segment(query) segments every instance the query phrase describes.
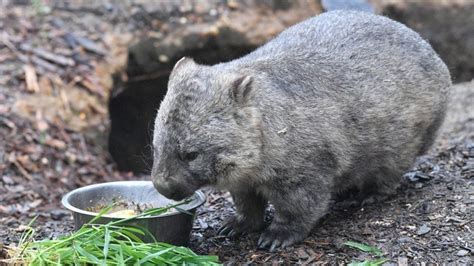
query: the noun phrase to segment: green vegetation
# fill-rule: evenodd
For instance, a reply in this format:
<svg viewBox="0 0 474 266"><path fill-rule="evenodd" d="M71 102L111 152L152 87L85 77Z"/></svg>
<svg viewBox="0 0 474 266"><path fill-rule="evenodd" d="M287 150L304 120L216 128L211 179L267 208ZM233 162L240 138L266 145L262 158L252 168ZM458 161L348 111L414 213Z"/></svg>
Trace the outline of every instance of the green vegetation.
<svg viewBox="0 0 474 266"><path fill-rule="evenodd" d="M30 222L27 230L25 230L17 247L10 247L9 252L10 259L3 261L11 264L40 265L158 265L219 265L218 256L202 256L195 254L190 248L174 246L169 244L156 242L150 243L144 243L139 236L152 235L145 229L125 225L125 222L135 218L165 213L168 209L176 207L181 204L160 208L150 209L134 217L122 219L104 224L92 224L99 218L110 210L113 206L108 207L101 211L99 215L72 234L53 240L44 239L38 241L34 240L35 231L31 226L35 219Z"/></svg>
<svg viewBox="0 0 474 266"><path fill-rule="evenodd" d="M383 255L383 253L379 248L360 243L351 241L348 241L344 243L347 246L360 250L364 252L370 253L378 257ZM354 261L349 264L349 266L376 266L381 265L386 262L388 261L388 259L382 258L377 258L379 259L371 260L366 260L362 262L354 262Z"/></svg>

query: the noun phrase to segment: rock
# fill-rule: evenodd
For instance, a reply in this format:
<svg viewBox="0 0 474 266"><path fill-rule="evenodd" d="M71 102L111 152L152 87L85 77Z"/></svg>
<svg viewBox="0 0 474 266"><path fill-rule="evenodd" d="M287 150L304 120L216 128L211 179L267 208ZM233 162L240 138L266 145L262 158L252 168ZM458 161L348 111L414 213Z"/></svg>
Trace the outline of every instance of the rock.
<svg viewBox="0 0 474 266"><path fill-rule="evenodd" d="M411 182L426 181L430 180L431 178L430 176L422 172L418 171L414 172L409 172L404 175L404 178L409 181Z"/></svg>
<svg viewBox="0 0 474 266"><path fill-rule="evenodd" d="M401 244L408 243L412 241L412 239L408 237L401 237L397 239L397 242Z"/></svg>
<svg viewBox="0 0 474 266"><path fill-rule="evenodd" d="M463 250L459 250L456 254L456 255L461 257L465 256L469 254L469 251L462 249Z"/></svg>
<svg viewBox="0 0 474 266"><path fill-rule="evenodd" d="M318 1L309 2L300 0L285 4L281 1L271 1L270 5L265 5L258 1L246 3L245 8L225 13L216 21L196 23L177 27L161 38L151 38L140 41L129 49L129 60L127 70L127 74L131 77L146 74L170 71L175 62L184 56L191 56L198 62L209 64L229 60L243 55L261 45L288 27L309 17L322 13L322 8ZM169 59L165 62L160 62L159 58L165 56Z"/></svg>
<svg viewBox="0 0 474 266"><path fill-rule="evenodd" d="M419 227L416 233L416 234L420 236L423 235L424 235L431 231L431 228L429 227L425 224L424 224L420 227Z"/></svg>
<svg viewBox="0 0 474 266"><path fill-rule="evenodd" d="M403 0L381 0L372 2L377 13L385 15L404 24L418 32L421 36L429 42L447 65L452 75L453 80L457 82L464 81L468 81L474 78L474 1L470 0L454 0L450 1L440 0L425 0L421 1Z"/></svg>
<svg viewBox="0 0 474 266"><path fill-rule="evenodd" d="M306 252L304 248L298 248L296 251L297 254L299 258L304 260L308 258L309 258L309 254Z"/></svg>
<svg viewBox="0 0 474 266"><path fill-rule="evenodd" d="M69 211L58 209L54 209L56 210L51 210L50 213L51 219L56 220L60 220L66 216L69 215Z"/></svg>
<svg viewBox="0 0 474 266"><path fill-rule="evenodd" d="M410 265L408 263L408 258L406 257L398 257L397 262L399 266L406 266Z"/></svg>
<svg viewBox="0 0 474 266"><path fill-rule="evenodd" d="M366 0L355 0L351 1L339 0L322 0L322 5L325 11L340 9L346 9L359 10L369 12L373 12L387 16L406 25L419 33L425 39L429 42L447 65L452 75L453 80L457 82L464 81L469 81L474 78L474 26L474 1L468 0L455 0L451 1L441 0L425 0L421 1L405 0L380 0L376 1Z"/></svg>
<svg viewBox="0 0 474 266"><path fill-rule="evenodd" d="M193 57L198 63L207 64L213 64L234 59L246 54L267 41L289 26L323 11L319 1L296 1L274 0L269 2L249 1L230 11L222 13L218 20L179 25L172 29L165 35L142 40L129 48L127 70L128 81L123 82L117 74L114 81L114 87L109 102L109 114L111 122L111 127L109 135L109 151L121 171L132 171L136 173L148 172L152 163L152 157L150 145L155 115L161 101L166 93L168 78L172 68L177 61L184 56ZM213 9L210 5L205 9Z"/></svg>
<svg viewBox="0 0 474 266"><path fill-rule="evenodd" d="M358 10L372 13L376 10L374 10L374 6L367 0L353 0L349 1L345 0L322 0L321 2L323 7L325 11L338 10Z"/></svg>

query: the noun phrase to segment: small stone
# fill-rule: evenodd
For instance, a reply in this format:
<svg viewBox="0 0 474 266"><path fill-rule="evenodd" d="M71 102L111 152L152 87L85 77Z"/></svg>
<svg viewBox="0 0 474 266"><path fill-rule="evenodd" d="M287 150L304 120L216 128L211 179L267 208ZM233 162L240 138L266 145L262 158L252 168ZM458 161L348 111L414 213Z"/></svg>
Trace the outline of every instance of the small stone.
<svg viewBox="0 0 474 266"><path fill-rule="evenodd" d="M403 176L407 181L411 182L415 182L419 180L417 176L416 177L416 172L410 172L408 173L407 173Z"/></svg>
<svg viewBox="0 0 474 266"><path fill-rule="evenodd" d="M401 244L405 243L409 243L411 240L411 238L407 237L401 237L397 239L397 242Z"/></svg>
<svg viewBox="0 0 474 266"><path fill-rule="evenodd" d="M297 253L299 258L302 259L306 259L310 256L309 255L304 249L305 248L300 248L296 251Z"/></svg>
<svg viewBox="0 0 474 266"><path fill-rule="evenodd" d="M398 265L401 266L407 266L408 264L408 258L406 257L399 257L398 260Z"/></svg>
<svg viewBox="0 0 474 266"><path fill-rule="evenodd" d="M14 230L17 232L23 232L30 229L32 228L26 225L20 225Z"/></svg>
<svg viewBox="0 0 474 266"><path fill-rule="evenodd" d="M426 181L431 179L430 176L421 172L417 172L416 176L421 180Z"/></svg>
<svg viewBox="0 0 474 266"><path fill-rule="evenodd" d="M185 17L181 17L179 20L180 24L186 24L187 22L187 18Z"/></svg>
<svg viewBox="0 0 474 266"><path fill-rule="evenodd" d="M465 256L469 254L469 251L462 249L463 250L459 250L456 254L456 255L461 257Z"/></svg>
<svg viewBox="0 0 474 266"><path fill-rule="evenodd" d="M15 183L11 177L9 176L4 175L3 177L2 175L2 179L5 184L11 185Z"/></svg>
<svg viewBox="0 0 474 266"><path fill-rule="evenodd" d="M431 231L431 228L429 227L425 224L424 224L417 230L416 234L420 236L423 235L424 235Z"/></svg>
<svg viewBox="0 0 474 266"><path fill-rule="evenodd" d="M230 9L235 9L239 8L239 3L237 1L233 0L229 0L227 3L227 4Z"/></svg>
<svg viewBox="0 0 474 266"><path fill-rule="evenodd" d="M56 220L61 220L61 219L69 214L69 212L64 210L59 209L55 209L50 212L51 219Z"/></svg>
<svg viewBox="0 0 474 266"><path fill-rule="evenodd" d="M415 188L419 189L423 187L423 184L421 183L416 183L415 186Z"/></svg>
<svg viewBox="0 0 474 266"><path fill-rule="evenodd" d="M168 56L167 56L163 54L159 55L159 58L158 58L160 62L165 63L169 61L169 60Z"/></svg>

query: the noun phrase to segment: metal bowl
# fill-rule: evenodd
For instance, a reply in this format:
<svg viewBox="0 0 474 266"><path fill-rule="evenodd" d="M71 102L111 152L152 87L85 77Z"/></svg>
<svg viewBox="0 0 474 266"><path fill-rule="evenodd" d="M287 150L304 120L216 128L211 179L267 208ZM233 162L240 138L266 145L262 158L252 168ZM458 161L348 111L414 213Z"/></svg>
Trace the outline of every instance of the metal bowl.
<svg viewBox="0 0 474 266"><path fill-rule="evenodd" d="M62 199L62 203L64 207L72 211L76 230L95 217L98 213L88 210L97 206L106 206L118 200L151 208L162 207L176 202L165 197L157 192L151 181L118 181L91 185L76 189L66 194ZM201 192L197 190L191 198L190 202L180 206L181 209L186 210L188 214L180 212L172 212L154 216L137 218L127 222L126 224L145 228L155 237L157 241L169 243L174 245L185 246L188 244L193 221L196 208L202 205L206 199L205 195ZM101 224L121 219L109 215L105 215L93 223ZM148 236L142 239L148 243L154 240Z"/></svg>

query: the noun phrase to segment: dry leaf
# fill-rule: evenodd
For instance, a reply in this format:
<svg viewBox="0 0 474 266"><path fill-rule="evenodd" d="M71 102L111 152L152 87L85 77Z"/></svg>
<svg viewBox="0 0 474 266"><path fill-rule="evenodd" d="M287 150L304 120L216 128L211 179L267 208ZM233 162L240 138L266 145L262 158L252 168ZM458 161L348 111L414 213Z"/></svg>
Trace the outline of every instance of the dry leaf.
<svg viewBox="0 0 474 266"><path fill-rule="evenodd" d="M49 126L47 122L43 120L38 120L37 122L36 120L36 125L37 129L41 132L43 132L49 129Z"/></svg>
<svg viewBox="0 0 474 266"><path fill-rule="evenodd" d="M23 167L28 168L28 165L32 163L31 162L28 156L29 155L24 155L20 156L17 156L16 159L18 161L22 164Z"/></svg>
<svg viewBox="0 0 474 266"><path fill-rule="evenodd" d="M29 202L29 207L31 208L35 208L39 206L43 201L42 199L39 199L35 200L30 203Z"/></svg>
<svg viewBox="0 0 474 266"><path fill-rule="evenodd" d="M14 230L18 232L22 232L26 230L30 230L28 229L32 228L26 225L20 225Z"/></svg>
<svg viewBox="0 0 474 266"><path fill-rule="evenodd" d="M47 139L45 142L45 144L54 148L56 148L62 150L66 148L66 143L64 141L56 139Z"/></svg>
<svg viewBox="0 0 474 266"><path fill-rule="evenodd" d="M29 156L27 155L21 155L23 156L18 156L16 157L16 161L20 163L22 167L31 172L36 172L39 170L37 166L31 161Z"/></svg>

